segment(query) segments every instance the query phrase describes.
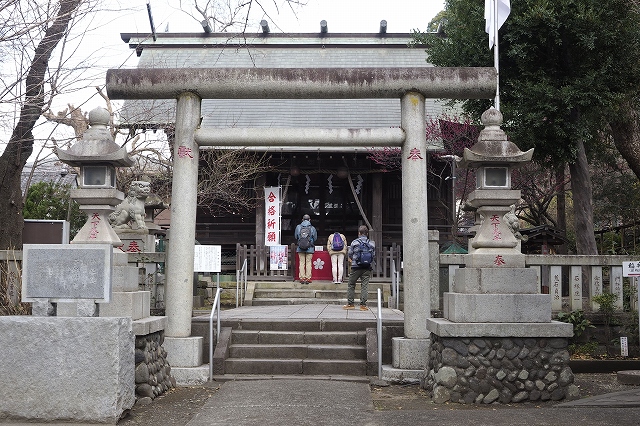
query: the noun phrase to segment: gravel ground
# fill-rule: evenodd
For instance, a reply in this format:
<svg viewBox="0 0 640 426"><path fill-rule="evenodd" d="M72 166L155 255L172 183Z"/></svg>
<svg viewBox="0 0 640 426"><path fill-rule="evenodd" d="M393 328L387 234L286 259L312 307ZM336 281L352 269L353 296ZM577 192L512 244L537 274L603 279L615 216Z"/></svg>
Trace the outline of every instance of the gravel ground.
<svg viewBox="0 0 640 426"><path fill-rule="evenodd" d="M147 405L137 405L117 424L127 426L154 426L163 425L184 426L198 411L210 396L218 390L220 384L214 383L199 386L181 387L172 390ZM441 408L452 409L471 409L479 407L474 405L450 404L433 404L425 391L416 384L400 385L381 386L371 385L371 393L374 406L376 410L384 411L397 410L436 410ZM575 383L580 389L582 398L631 389L634 387L618 383L615 374L575 374ZM500 409L538 407L548 407L558 402L543 402L527 403L504 405L492 405L491 409Z"/></svg>

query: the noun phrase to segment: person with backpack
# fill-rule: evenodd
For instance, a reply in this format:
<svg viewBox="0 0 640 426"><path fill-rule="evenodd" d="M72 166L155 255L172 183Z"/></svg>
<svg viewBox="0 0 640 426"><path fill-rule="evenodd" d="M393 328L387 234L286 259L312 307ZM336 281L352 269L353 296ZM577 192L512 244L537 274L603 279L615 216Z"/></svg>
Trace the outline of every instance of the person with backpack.
<svg viewBox="0 0 640 426"><path fill-rule="evenodd" d="M375 256L375 243L368 238L369 230L367 226L361 225L358 229L358 238L352 241L348 249L348 257L351 264L351 271L349 277L347 293L347 305L342 306L345 310L354 309L355 290L356 282L360 277L361 283L361 287L360 304L359 308L362 312L367 310L368 285Z"/></svg>
<svg viewBox="0 0 640 426"><path fill-rule="evenodd" d="M297 250L299 265L299 276L301 284L311 284L312 268L312 259L314 251L314 244L317 238L317 232L315 227L311 224L309 215L305 214L301 223L296 226L294 236L297 242Z"/></svg>
<svg viewBox="0 0 640 426"><path fill-rule="evenodd" d="M344 258L347 253L347 243L346 238L343 234L336 232L329 235L327 242L327 249L331 258L333 282L335 284L339 284L343 281Z"/></svg>

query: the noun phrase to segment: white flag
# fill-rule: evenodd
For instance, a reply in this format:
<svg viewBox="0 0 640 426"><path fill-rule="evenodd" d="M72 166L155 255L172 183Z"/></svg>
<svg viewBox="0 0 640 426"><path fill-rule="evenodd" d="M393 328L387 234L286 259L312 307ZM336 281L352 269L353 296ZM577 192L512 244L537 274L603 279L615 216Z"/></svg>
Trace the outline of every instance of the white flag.
<svg viewBox="0 0 640 426"><path fill-rule="evenodd" d="M489 35L489 50L493 47L497 38L497 30L503 25L510 13L510 0L485 0L485 30ZM496 15L496 11L495 2L497 2L497 18Z"/></svg>

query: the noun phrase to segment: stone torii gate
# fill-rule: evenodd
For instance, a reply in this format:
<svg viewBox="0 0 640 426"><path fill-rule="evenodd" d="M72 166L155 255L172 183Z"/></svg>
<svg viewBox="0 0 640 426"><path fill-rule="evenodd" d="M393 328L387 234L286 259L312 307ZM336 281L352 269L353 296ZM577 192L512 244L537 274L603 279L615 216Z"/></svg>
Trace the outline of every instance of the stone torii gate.
<svg viewBox="0 0 640 426"><path fill-rule="evenodd" d="M177 99L171 215L171 247L167 255L166 305L167 325L165 343L168 352L175 351L181 354L179 361L172 357L172 367L199 367L202 351L201 337L191 337L192 290L199 150L200 146L247 146L348 147L374 147L391 146L402 147L402 212L404 288L404 339L400 339L398 350L405 369L424 369L428 364L429 332L425 324L430 316L430 300L427 207L427 151L425 125L425 98L474 99L488 99L494 96L496 88L496 72L494 68L275 68L271 69L243 68L110 69L107 73L107 94L112 99ZM401 128L335 129L307 128L201 128L201 99L329 99L396 98L401 100Z"/></svg>

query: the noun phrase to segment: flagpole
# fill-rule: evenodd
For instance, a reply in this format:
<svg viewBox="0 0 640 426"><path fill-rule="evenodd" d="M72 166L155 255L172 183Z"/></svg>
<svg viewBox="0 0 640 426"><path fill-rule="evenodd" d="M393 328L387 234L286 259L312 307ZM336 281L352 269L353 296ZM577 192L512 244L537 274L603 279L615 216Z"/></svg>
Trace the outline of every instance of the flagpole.
<svg viewBox="0 0 640 426"><path fill-rule="evenodd" d="M494 104L495 104L495 107L499 112L500 108L499 80L499 59L498 36L499 25L498 20L498 0L493 0L494 8L494 66L496 70L496 92Z"/></svg>

